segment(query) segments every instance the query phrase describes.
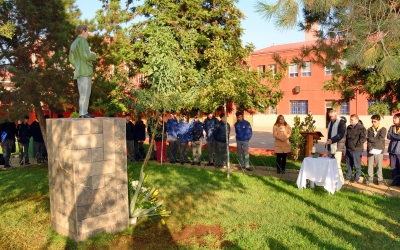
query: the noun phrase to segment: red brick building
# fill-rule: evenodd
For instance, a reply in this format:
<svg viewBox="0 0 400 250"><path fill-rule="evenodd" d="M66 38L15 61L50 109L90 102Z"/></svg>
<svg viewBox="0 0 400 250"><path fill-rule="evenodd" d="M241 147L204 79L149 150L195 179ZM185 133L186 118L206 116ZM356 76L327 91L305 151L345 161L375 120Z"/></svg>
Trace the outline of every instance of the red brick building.
<svg viewBox="0 0 400 250"><path fill-rule="evenodd" d="M284 93L284 97L279 103L276 110L269 108L265 111L267 115L257 114L252 117L254 127L272 127L278 113L285 116L287 122L292 123L294 116L298 115L302 117L311 112L316 121L316 125L319 129L327 126L327 111L332 108L332 101L341 99L338 93L327 92L322 90L325 81L330 80L332 76L332 70L312 63L305 58L306 67L303 68L295 64L290 65L285 77L281 82L280 88ZM302 47L310 46L316 41L308 34L306 34L306 41L302 42L272 46L258 50L252 53L249 60L252 69L260 71L269 70L276 71L278 66L272 57L276 52L290 64L294 57L299 55ZM369 126L370 114L368 114L368 107L373 103L364 95L357 94L355 99L348 102L343 102L336 108L339 115L348 116L352 114L358 114L363 121ZM385 119L388 124L391 124L391 119Z"/></svg>

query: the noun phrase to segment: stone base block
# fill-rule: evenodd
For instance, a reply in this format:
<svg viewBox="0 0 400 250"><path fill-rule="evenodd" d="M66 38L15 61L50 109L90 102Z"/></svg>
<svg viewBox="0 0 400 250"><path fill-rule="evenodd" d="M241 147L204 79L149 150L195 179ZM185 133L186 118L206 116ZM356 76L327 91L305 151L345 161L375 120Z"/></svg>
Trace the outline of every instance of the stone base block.
<svg viewBox="0 0 400 250"><path fill-rule="evenodd" d="M82 241L103 231L113 233L120 231L129 226L127 169L126 144L125 134L126 130L125 118L93 118L83 119L47 119L47 137L51 214L52 226L55 231L77 241Z"/></svg>

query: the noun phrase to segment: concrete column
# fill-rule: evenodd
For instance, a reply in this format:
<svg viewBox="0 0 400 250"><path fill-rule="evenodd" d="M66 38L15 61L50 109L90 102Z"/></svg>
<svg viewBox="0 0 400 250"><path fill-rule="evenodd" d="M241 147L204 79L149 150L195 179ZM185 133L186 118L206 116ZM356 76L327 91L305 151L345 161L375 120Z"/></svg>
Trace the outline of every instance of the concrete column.
<svg viewBox="0 0 400 250"><path fill-rule="evenodd" d="M47 145L48 157L51 219L53 229L60 234L65 235L76 241L82 241L103 231L110 233L114 233L122 230L129 226L127 172L126 141L125 137L126 127L124 118L108 118L66 119L47 119Z"/></svg>

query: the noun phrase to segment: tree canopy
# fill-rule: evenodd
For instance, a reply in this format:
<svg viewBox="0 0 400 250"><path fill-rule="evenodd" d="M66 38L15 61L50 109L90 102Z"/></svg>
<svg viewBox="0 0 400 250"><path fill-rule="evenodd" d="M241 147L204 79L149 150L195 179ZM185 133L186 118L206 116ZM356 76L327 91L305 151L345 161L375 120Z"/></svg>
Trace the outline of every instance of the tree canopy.
<svg viewBox="0 0 400 250"><path fill-rule="evenodd" d="M312 55L315 62L327 67L336 69L333 79L325 84L324 90L340 92L343 99L347 100L355 98L356 93L363 93L376 103L369 110L379 114L386 114L389 108L396 110L400 109L400 59L399 55L400 47L400 3L396 1L362 0L281 0L273 4L258 2L256 8L265 18L274 20L276 26L280 28L292 28L297 25L303 30L311 31L314 24L318 24L318 29L315 33L319 37L314 47L304 49L298 59ZM300 14L303 14L304 20L299 20Z"/></svg>
<svg viewBox="0 0 400 250"><path fill-rule="evenodd" d="M243 32L239 22L244 18L243 13L236 7L234 0L207 1L201 0L192 0L171 2L166 0L151 1L147 0L141 5L132 9L134 16L142 16L146 19L131 26L130 33L135 53L132 58L133 66L137 71L147 74L147 78L141 89L135 89L134 96L140 100L144 95L140 91L148 91L152 89L151 85L155 84L154 90L163 87L171 92L170 98L163 105L169 104L167 109L214 110L220 107L224 100L235 103L239 110L251 110L265 111L266 107L276 105L283 95L278 88L278 78L271 82L264 85L260 83L264 76L250 70L245 60L253 49L251 45L243 46L240 38ZM157 49L151 45L155 42L163 43L161 51L154 53ZM157 41L153 40L155 36L163 34L158 32L164 32L166 41L162 37ZM164 97L169 96L163 92Z"/></svg>
<svg viewBox="0 0 400 250"><path fill-rule="evenodd" d="M59 0L50 1L30 0L3 1L0 7L0 18L2 23L11 22L15 24L15 30L11 37L0 35L0 60L2 68L0 72L2 78L9 77L14 86L10 88L5 88L1 85L0 96L1 102L0 111L3 115L1 119L7 118L12 121L20 119L34 108L45 138L45 123L42 108L43 103L48 105L51 110L58 111L62 110L65 104L69 104L76 95L72 84L72 69L67 62L68 49L73 37L74 27L68 19L69 15L63 1Z"/></svg>

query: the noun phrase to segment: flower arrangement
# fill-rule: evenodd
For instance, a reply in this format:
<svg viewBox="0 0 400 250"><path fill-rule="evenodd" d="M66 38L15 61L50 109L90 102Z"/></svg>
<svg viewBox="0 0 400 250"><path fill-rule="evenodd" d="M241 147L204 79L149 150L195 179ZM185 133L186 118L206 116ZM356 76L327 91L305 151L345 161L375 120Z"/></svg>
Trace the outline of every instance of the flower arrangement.
<svg viewBox="0 0 400 250"><path fill-rule="evenodd" d="M135 224L138 217L153 216L170 216L171 212L162 207L164 201L158 201L159 190L155 188L150 189L143 186L147 179L147 177L142 170L140 176L138 180L133 181L131 175L129 178L129 182L131 185L129 186L130 208L130 218L131 224Z"/></svg>

